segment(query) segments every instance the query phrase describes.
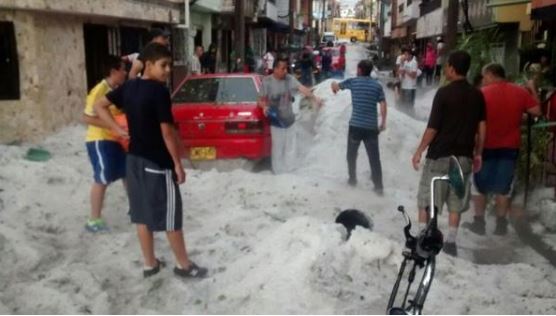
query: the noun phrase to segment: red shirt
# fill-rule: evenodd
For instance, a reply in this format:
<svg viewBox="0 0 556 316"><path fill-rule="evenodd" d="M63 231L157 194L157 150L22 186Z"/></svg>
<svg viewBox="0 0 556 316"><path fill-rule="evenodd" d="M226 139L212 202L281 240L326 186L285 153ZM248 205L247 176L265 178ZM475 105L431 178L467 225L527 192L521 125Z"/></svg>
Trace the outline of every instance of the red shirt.
<svg viewBox="0 0 556 316"><path fill-rule="evenodd" d="M510 148L517 149L520 147L521 139L520 126L522 121L522 117L526 110L538 105L534 98L522 87L504 81L488 85L481 89L485 98L486 108L486 133L485 148L493 149L496 148Z"/></svg>

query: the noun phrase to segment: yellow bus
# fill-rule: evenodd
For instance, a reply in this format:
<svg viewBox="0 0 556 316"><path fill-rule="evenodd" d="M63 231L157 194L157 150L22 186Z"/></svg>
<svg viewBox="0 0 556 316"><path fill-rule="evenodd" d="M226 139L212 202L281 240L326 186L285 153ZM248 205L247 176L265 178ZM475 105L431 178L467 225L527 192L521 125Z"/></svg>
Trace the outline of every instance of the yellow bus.
<svg viewBox="0 0 556 316"><path fill-rule="evenodd" d="M333 18L333 31L338 39L346 39L352 42L360 41L361 42L368 42L372 41L370 29L371 24L371 20L367 19L341 18Z"/></svg>

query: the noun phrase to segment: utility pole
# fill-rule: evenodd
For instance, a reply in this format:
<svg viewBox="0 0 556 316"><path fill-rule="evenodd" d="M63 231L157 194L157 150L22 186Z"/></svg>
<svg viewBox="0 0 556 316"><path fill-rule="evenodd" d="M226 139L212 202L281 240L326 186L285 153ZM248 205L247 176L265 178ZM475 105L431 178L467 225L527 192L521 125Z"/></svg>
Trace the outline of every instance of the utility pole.
<svg viewBox="0 0 556 316"><path fill-rule="evenodd" d="M290 51L293 46L294 24L295 22L294 19L294 15L295 13L294 8L295 4L295 0L289 0L289 26L290 30L289 35L289 45Z"/></svg>
<svg viewBox="0 0 556 316"><path fill-rule="evenodd" d="M245 62L245 11L244 0L235 0L235 8L236 26L235 30L236 36L235 34L236 46L236 60L232 61L235 66L237 58L241 58L241 67Z"/></svg>
<svg viewBox="0 0 556 316"><path fill-rule="evenodd" d="M313 25L312 27L313 21L313 0L308 0L308 10L307 8L308 16L308 24L309 30L307 35L308 37L306 45L307 44L313 46Z"/></svg>
<svg viewBox="0 0 556 316"><path fill-rule="evenodd" d="M449 0L447 15L446 43L446 47L448 52L452 50L456 47L457 41L457 35L458 31L457 29L458 25L459 11L459 0Z"/></svg>
<svg viewBox="0 0 556 316"><path fill-rule="evenodd" d="M321 15L322 21L322 33L326 32L326 0L322 0L322 17Z"/></svg>
<svg viewBox="0 0 556 316"><path fill-rule="evenodd" d="M373 0L370 0L370 25L368 33L368 38L365 40L370 42L372 38L373 30Z"/></svg>

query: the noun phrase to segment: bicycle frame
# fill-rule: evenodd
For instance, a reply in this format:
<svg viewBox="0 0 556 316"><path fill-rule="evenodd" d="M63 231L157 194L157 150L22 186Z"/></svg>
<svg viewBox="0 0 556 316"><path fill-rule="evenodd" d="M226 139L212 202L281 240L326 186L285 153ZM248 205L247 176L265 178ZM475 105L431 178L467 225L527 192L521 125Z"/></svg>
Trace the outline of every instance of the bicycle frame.
<svg viewBox="0 0 556 316"><path fill-rule="evenodd" d="M404 215L406 222L404 229L404 233L406 240L405 246L407 249L403 251L403 260L387 306L387 314L394 315L421 315L424 304L433 281L436 265L436 256L442 248L443 244L443 237L437 226L437 217L438 209L435 205L435 187L438 182L446 181L450 183L459 181L452 181L449 175L438 177L433 177L430 184L430 205L429 209L430 217L426 227L422 230L417 238L411 235L410 231L411 227L411 220L405 211L403 206L399 206L398 209ZM408 284L400 307L393 307L399 291L400 284L407 266L412 264L408 277ZM422 271L422 277L414 296L409 298L410 291L418 271ZM454 161L454 167L459 169L455 176L459 177L463 183L463 173L456 157L450 157ZM462 198L461 187L457 194Z"/></svg>

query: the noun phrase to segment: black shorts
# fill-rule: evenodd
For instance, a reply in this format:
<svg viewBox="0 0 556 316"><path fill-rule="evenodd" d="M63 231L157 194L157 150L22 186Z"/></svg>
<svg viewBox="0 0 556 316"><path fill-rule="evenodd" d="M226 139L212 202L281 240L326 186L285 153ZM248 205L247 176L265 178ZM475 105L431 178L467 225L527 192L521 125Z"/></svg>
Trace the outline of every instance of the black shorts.
<svg viewBox="0 0 556 316"><path fill-rule="evenodd" d="M175 180L176 178L173 170L160 168L157 164L141 157L128 154L126 176L130 208L131 222L138 224L144 224L152 231L173 231L182 229L182 202L179 188Z"/></svg>

